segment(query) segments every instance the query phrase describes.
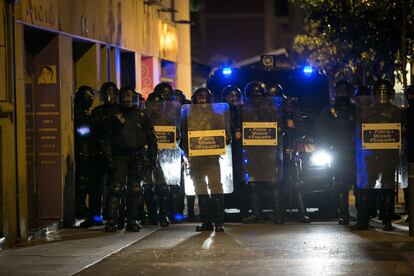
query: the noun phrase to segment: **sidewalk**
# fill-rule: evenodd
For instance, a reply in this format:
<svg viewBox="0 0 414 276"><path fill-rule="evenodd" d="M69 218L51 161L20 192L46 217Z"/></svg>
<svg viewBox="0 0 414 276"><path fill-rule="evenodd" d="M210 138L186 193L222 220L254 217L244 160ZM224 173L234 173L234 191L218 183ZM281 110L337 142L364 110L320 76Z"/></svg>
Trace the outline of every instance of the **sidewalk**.
<svg viewBox="0 0 414 276"><path fill-rule="evenodd" d="M46 243L7 250L0 251L0 275L72 275L88 267L144 238L159 229L160 227L144 228L138 233L129 232L107 233L103 232L103 227L97 227L93 229L63 229L45 236L44 242ZM36 240L35 244L40 242Z"/></svg>

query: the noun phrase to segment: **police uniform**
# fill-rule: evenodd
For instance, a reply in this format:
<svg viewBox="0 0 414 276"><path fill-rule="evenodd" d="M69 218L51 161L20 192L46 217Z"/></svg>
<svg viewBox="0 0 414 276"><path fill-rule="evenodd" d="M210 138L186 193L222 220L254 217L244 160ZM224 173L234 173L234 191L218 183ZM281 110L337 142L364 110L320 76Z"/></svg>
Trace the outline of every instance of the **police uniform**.
<svg viewBox="0 0 414 276"><path fill-rule="evenodd" d="M298 211L298 221L305 223L310 223L310 219L306 214L306 208L304 204L303 193L302 188L303 184L300 169L296 155L297 153L297 143L305 134L305 126L303 121L302 114L297 105L289 98L285 98L283 108L283 122L282 126L284 134L283 140L284 158L283 156L284 164L284 182L283 189L293 189L293 192L287 196L293 196L297 203ZM284 204L282 194L287 191L277 191L281 189L274 189L275 210L280 210L282 217L276 217L276 222L283 222L283 218ZM292 122L293 127L289 126L288 120ZM290 183L287 183L287 179L290 179ZM290 184L292 187L287 186Z"/></svg>
<svg viewBox="0 0 414 276"><path fill-rule="evenodd" d="M211 156L197 156L189 157L190 173L199 202L201 225L196 227L196 231L213 231L220 232L224 231L223 225L224 221L224 201L223 190L221 182L219 155L213 155ZM222 129L222 117L214 112L209 104L212 102L212 94L207 88L199 88L194 93L193 98L193 104L204 104L202 115L199 111L195 116L191 109L187 117L192 119L182 118L182 137L180 146L188 158L188 130L199 131L207 130ZM230 137L226 131L226 142L229 143ZM211 195L209 195L207 187L210 189ZM207 185L206 176L209 180ZM212 223L214 221L214 228Z"/></svg>
<svg viewBox="0 0 414 276"><path fill-rule="evenodd" d="M358 173L360 200L358 212L358 223L352 227L352 230L364 230L369 228L369 211L370 201L376 200L371 196L373 189L380 189L380 195L379 202L383 207L383 214L382 218L384 231L392 231L393 229L391 221L394 210L395 184L395 174L400 161L400 151L397 149L375 149L371 150L359 152L357 157L361 159L358 169ZM381 79L374 84L374 94L377 100L367 108L361 109L359 115L363 121L360 123L371 123L375 124L382 123L401 123L401 110L390 102L394 96L394 91L392 85L389 81Z"/></svg>
<svg viewBox="0 0 414 276"><path fill-rule="evenodd" d="M107 218L106 231L112 232L117 230L118 213L121 199L124 195L124 189L126 188L127 225L125 230L132 231L139 231L139 227L138 223L142 193L141 188L141 181L147 170L155 168L157 155L157 141L152 123L144 112L133 105L129 106L127 102L129 93L135 93L132 97L138 97L132 88L127 87L122 89L120 94L121 100L121 104L119 112L112 116L107 124L104 135L104 153L107 160L110 160L112 168L109 179L109 185L107 201Z"/></svg>
<svg viewBox="0 0 414 276"><path fill-rule="evenodd" d="M339 210L340 224L349 224L349 202L348 198L349 190L355 179L355 110L354 106L350 104L342 107L336 104L331 107L325 108L321 113L318 119L316 127L318 141L323 147L331 152L335 158L332 163L332 169L335 180L336 193Z"/></svg>
<svg viewBox="0 0 414 276"><path fill-rule="evenodd" d="M88 86L82 86L78 88L75 96L74 107L74 125L75 133L74 137L75 141L75 160L76 168L75 180L76 214L77 218L87 218L89 215L89 211L86 205L87 188L90 182L89 175L89 168L91 164L91 153L90 149L91 141L91 117L89 113L89 108L92 106L93 96L92 88Z"/></svg>

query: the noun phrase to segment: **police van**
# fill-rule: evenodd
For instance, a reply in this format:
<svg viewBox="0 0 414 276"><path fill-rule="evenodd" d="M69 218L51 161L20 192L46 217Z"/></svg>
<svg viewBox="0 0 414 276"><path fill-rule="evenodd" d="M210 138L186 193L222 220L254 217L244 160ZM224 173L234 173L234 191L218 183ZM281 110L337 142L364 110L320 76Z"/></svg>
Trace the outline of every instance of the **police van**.
<svg viewBox="0 0 414 276"><path fill-rule="evenodd" d="M281 85L284 91L284 95L294 100L295 104L299 107L305 125L306 135L303 141L302 145L298 145L298 149L300 157L301 177L303 183L303 194L306 208L317 208L321 211L327 214L333 210L336 210L334 196L334 183L332 175L330 171L330 157L328 153L318 150L314 142L314 130L317 118L322 109L330 104L330 97L328 87L328 82L325 74L309 66L304 67L286 68L239 68L229 67L219 68L213 71L210 75L207 82L207 87L214 95L215 102L225 102L221 95L222 89L228 85L234 85L240 88L242 92L246 84L251 81L260 81L266 84L267 86L277 84ZM235 195L226 195L226 208L231 208L234 202Z"/></svg>

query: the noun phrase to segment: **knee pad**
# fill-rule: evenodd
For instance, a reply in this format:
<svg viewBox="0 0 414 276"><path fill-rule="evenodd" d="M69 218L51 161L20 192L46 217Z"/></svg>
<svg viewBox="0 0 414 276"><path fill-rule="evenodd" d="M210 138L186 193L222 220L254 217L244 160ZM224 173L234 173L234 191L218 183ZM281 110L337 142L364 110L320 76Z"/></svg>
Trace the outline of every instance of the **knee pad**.
<svg viewBox="0 0 414 276"><path fill-rule="evenodd" d="M141 185L139 183L135 182L131 184L128 189L128 194L133 195L140 195L142 191Z"/></svg>
<svg viewBox="0 0 414 276"><path fill-rule="evenodd" d="M164 193L169 193L169 189L167 185L156 185L155 188L155 190L157 194Z"/></svg>
<svg viewBox="0 0 414 276"><path fill-rule="evenodd" d="M154 186L155 185L149 184L145 184L142 186L144 193L146 193L153 192Z"/></svg>
<svg viewBox="0 0 414 276"><path fill-rule="evenodd" d="M257 191L258 185L256 182L248 182L247 187L248 191Z"/></svg>
<svg viewBox="0 0 414 276"><path fill-rule="evenodd" d="M181 191L181 187L178 185L172 185L169 187L171 192L174 193L180 193Z"/></svg>
<svg viewBox="0 0 414 276"><path fill-rule="evenodd" d="M121 183L117 182L115 183L109 187L108 192L110 194L116 197L122 197L124 193L123 185Z"/></svg>

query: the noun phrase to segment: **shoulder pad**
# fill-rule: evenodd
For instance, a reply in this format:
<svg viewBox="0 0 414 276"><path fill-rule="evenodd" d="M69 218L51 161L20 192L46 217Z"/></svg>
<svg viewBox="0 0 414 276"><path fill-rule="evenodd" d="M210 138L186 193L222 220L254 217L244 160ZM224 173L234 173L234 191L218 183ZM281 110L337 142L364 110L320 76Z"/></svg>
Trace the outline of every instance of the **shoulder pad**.
<svg viewBox="0 0 414 276"><path fill-rule="evenodd" d="M331 107L330 110L330 112L333 118L337 118L338 116L337 110L333 107Z"/></svg>
<svg viewBox="0 0 414 276"><path fill-rule="evenodd" d="M116 117L121 124L124 124L125 123L125 119L122 113L118 113L117 112Z"/></svg>

